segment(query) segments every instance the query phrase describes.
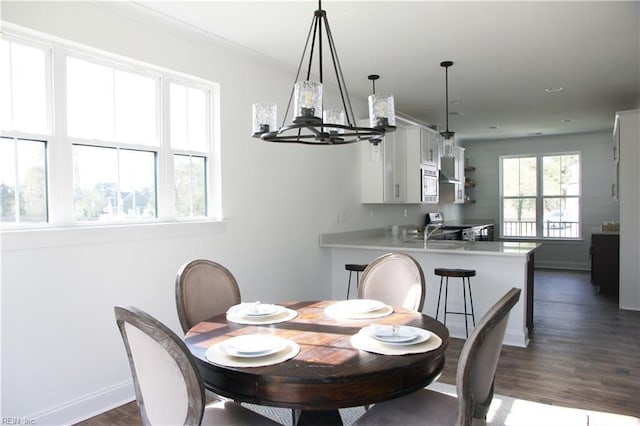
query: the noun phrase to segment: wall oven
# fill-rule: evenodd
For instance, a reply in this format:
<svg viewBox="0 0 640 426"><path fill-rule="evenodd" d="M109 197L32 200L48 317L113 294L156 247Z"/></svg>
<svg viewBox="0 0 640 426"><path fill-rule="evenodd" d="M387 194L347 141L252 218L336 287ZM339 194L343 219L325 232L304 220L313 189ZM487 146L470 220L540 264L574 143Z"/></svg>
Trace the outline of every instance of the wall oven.
<svg viewBox="0 0 640 426"><path fill-rule="evenodd" d="M439 193L438 170L436 164L426 163L428 164L421 164L420 168L421 178L421 203L430 203L437 204L439 200Z"/></svg>

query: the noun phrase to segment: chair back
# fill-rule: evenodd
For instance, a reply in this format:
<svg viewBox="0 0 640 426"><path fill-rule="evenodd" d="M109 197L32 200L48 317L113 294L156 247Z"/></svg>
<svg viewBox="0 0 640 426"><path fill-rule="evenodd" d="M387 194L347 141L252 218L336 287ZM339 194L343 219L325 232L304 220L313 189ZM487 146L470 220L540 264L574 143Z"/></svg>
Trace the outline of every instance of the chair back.
<svg viewBox="0 0 640 426"><path fill-rule="evenodd" d="M520 298L521 289L513 288L497 302L488 311L479 322L465 343L460 353L456 377L458 400L458 425L471 425L474 419L485 419L493 397L493 385L497 365L505 333L510 311Z"/></svg>
<svg viewBox="0 0 640 426"><path fill-rule="evenodd" d="M413 257L403 253L389 253L379 257L370 263L362 273L358 289L359 298L376 299L390 305L400 306L415 311L422 311L425 295L425 281L424 274L420 265Z"/></svg>
<svg viewBox="0 0 640 426"><path fill-rule="evenodd" d="M178 317L182 328L185 333L196 324L211 317L225 312L233 305L240 303L241 299L240 291L236 280L229 270L216 262L202 259L186 262L179 270L177 275L175 293Z"/></svg>
<svg viewBox="0 0 640 426"><path fill-rule="evenodd" d="M204 388L193 361L183 341L168 328L150 315L132 306L116 306L114 310L117 324L123 339L131 369L137 402L144 425L172 424L177 425L196 425L201 423L205 403Z"/></svg>

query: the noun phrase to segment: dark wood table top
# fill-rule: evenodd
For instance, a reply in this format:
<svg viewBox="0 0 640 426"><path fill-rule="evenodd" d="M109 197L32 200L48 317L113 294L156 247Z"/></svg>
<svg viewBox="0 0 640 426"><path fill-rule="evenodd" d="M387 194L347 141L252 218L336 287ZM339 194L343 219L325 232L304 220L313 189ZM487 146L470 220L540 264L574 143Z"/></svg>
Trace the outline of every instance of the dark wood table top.
<svg viewBox="0 0 640 426"><path fill-rule="evenodd" d="M206 387L218 394L240 401L258 404L307 410L327 410L371 404L398 397L416 391L438 378L444 366L444 355L449 339L449 332L443 324L423 314L396 307L391 315L381 318L362 320L348 320L331 318L325 315L324 310L332 301L315 302L293 302L280 304L298 312L298 316L294 319L283 323L264 325L245 325L227 321L225 313L195 325L186 335L185 342L195 358ZM270 366L242 368L220 366L208 362L205 357L206 349L216 343L238 335L259 333L266 328L273 334L295 341L302 348L295 358ZM350 342L351 336L370 323L409 325L426 329L438 335L442 340L442 345L436 349L425 353L406 355L379 355L354 348Z"/></svg>

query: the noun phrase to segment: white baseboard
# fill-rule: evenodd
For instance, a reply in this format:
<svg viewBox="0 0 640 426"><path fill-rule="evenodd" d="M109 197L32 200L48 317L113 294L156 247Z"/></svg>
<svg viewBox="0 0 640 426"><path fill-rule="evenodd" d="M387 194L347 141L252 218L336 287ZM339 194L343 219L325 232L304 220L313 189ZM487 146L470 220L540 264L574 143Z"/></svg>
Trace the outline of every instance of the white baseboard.
<svg viewBox="0 0 640 426"><path fill-rule="evenodd" d="M135 395L132 380L128 380L119 384L114 385L65 403L25 417L32 420L39 425L71 425L95 416L117 407L135 400Z"/></svg>
<svg viewBox="0 0 640 426"><path fill-rule="evenodd" d="M503 341L503 345L519 347L527 347L529 340L528 336L523 333L519 333L516 331L507 329ZM455 338L466 339L466 331L464 326L460 326L448 324L447 327L449 331L451 337ZM471 333L471 324L469 332Z"/></svg>

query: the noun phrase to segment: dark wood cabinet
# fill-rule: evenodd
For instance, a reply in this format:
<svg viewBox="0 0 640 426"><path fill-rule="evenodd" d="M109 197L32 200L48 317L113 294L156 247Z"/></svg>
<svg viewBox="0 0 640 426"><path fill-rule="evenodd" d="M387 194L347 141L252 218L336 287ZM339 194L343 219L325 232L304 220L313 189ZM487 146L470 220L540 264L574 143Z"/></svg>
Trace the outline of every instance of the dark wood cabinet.
<svg viewBox="0 0 640 426"><path fill-rule="evenodd" d="M598 288L598 292L602 294L618 296L619 292L619 234L615 233L598 233L592 235L591 240L590 254L591 258L591 283Z"/></svg>

